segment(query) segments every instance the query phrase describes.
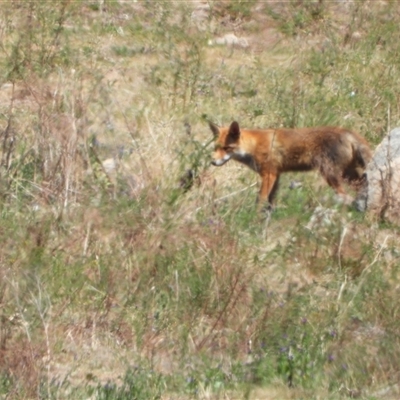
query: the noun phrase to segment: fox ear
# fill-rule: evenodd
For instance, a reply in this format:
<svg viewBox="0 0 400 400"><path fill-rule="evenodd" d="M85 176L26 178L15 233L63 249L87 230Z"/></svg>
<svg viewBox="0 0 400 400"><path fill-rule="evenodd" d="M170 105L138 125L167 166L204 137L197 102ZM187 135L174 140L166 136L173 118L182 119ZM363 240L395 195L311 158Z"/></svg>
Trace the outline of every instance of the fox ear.
<svg viewBox="0 0 400 400"><path fill-rule="evenodd" d="M231 140L236 141L239 139L240 135L240 130L238 122L234 121L235 122L232 122L229 128L229 130L228 135Z"/></svg>
<svg viewBox="0 0 400 400"><path fill-rule="evenodd" d="M213 122L209 121L209 126L214 136L215 137L219 136L220 130L219 132L219 127L215 124Z"/></svg>

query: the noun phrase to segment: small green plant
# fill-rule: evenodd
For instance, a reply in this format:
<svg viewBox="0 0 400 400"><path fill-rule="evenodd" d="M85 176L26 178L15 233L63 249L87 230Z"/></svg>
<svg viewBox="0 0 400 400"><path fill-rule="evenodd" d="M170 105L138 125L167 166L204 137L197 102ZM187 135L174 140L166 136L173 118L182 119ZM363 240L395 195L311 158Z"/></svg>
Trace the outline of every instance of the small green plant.
<svg viewBox="0 0 400 400"><path fill-rule="evenodd" d="M276 10L274 6L266 5L266 11L274 20L278 22L279 29L286 35L290 36L294 36L313 31L320 21L324 19L325 7L324 0L319 0L318 2L311 0L305 0L307 1L293 2L288 3L282 7L283 9Z"/></svg>
<svg viewBox="0 0 400 400"><path fill-rule="evenodd" d="M93 392L98 400L124 400L133 399L137 400L146 399L158 399L160 398L164 388L163 377L150 369L145 369L138 367L134 369L128 370L123 379L122 385L118 386L111 382L104 384L99 384L95 390L90 389L89 392Z"/></svg>
<svg viewBox="0 0 400 400"><path fill-rule="evenodd" d="M246 19L250 18L252 14L252 10L256 2L255 0L245 1L239 0L235 0L237 1L223 2L219 1L214 3L214 7L216 12L222 16L229 15L230 19L235 20Z"/></svg>

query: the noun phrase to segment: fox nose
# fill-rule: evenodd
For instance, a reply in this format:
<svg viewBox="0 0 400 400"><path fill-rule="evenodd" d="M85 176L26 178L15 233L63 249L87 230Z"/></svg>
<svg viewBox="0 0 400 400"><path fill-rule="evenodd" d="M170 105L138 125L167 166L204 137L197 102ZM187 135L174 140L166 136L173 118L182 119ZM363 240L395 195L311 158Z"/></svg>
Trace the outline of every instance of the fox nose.
<svg viewBox="0 0 400 400"><path fill-rule="evenodd" d="M225 164L226 162L230 160L231 156L230 154L225 154L222 158L218 157L213 157L212 162L211 160L212 165L217 166L221 166Z"/></svg>

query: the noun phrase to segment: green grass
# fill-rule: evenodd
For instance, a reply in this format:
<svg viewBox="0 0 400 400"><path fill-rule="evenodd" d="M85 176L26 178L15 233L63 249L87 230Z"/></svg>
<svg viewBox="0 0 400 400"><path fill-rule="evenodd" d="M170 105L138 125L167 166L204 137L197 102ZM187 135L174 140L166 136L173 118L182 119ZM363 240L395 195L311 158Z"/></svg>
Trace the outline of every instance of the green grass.
<svg viewBox="0 0 400 400"><path fill-rule="evenodd" d="M255 209L259 181L253 172L232 162L221 168L211 167L212 135L205 120L225 125L236 119L245 127L342 125L361 132L374 147L390 129L399 124L398 5L367 2L346 5L306 2L303 8L294 4L262 4L258 2L214 2L203 20L197 18L191 5L147 2L61 2L7 3L1 9L0 154L0 396L8 399L41 398L149 399L224 398L375 399L396 397L399 369L398 294L400 255L397 247L399 230L396 225L337 203L329 187L315 174L287 174L281 178L276 208L267 222ZM230 32L249 39L250 49L208 46L208 40ZM302 185L290 190L293 181Z"/></svg>

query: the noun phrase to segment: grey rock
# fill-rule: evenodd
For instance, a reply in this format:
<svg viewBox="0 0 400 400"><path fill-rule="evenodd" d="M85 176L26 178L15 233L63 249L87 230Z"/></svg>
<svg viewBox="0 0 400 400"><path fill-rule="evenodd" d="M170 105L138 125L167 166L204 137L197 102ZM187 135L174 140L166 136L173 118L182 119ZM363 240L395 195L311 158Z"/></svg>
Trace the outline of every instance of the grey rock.
<svg viewBox="0 0 400 400"><path fill-rule="evenodd" d="M377 147L371 161L368 165L366 169L367 184L359 193L355 201L355 205L359 210L371 212L378 215L382 218L394 223L400 222L400 126L390 132Z"/></svg>

